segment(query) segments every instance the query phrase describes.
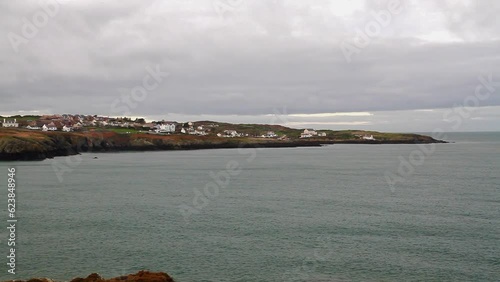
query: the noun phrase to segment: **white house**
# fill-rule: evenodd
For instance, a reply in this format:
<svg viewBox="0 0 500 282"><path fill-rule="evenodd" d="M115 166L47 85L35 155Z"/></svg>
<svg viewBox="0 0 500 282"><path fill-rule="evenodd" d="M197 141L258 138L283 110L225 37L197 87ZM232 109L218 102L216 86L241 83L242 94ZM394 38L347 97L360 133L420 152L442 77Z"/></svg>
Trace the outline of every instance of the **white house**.
<svg viewBox="0 0 500 282"><path fill-rule="evenodd" d="M45 125L45 123L42 127L42 131L56 131L57 129L57 128L54 123L50 123L49 125Z"/></svg>
<svg viewBox="0 0 500 282"><path fill-rule="evenodd" d="M240 134L235 130L224 130L224 134L223 137L239 137L242 135Z"/></svg>
<svg viewBox="0 0 500 282"><path fill-rule="evenodd" d="M372 136L374 135L366 135L361 138L364 140L377 140Z"/></svg>
<svg viewBox="0 0 500 282"><path fill-rule="evenodd" d="M19 124L18 124L16 119L12 120L8 120L4 119L3 120L2 126L5 127L19 127Z"/></svg>
<svg viewBox="0 0 500 282"><path fill-rule="evenodd" d="M72 131L72 127L67 127L69 126L64 125L62 129L62 131L67 132L68 132Z"/></svg>
<svg viewBox="0 0 500 282"><path fill-rule="evenodd" d="M315 136L319 134L313 129L305 129L303 133L306 134L310 134L311 136Z"/></svg>
<svg viewBox="0 0 500 282"><path fill-rule="evenodd" d="M267 138L274 138L278 137L277 134L276 134L272 131L268 131L266 134L262 135L262 137Z"/></svg>
<svg viewBox="0 0 500 282"><path fill-rule="evenodd" d="M171 123L167 124L159 124L155 126L155 132L160 133L174 133L175 131L175 124Z"/></svg>
<svg viewBox="0 0 500 282"><path fill-rule="evenodd" d="M322 137L326 137L327 134L325 132L321 132L317 134L319 135L317 136Z"/></svg>
<svg viewBox="0 0 500 282"><path fill-rule="evenodd" d="M314 136L316 136L319 134L313 129L304 129L303 134L302 132L300 138L310 138Z"/></svg>
<svg viewBox="0 0 500 282"><path fill-rule="evenodd" d="M77 130L83 127L83 124L80 122L78 122L72 125L72 129L75 130L75 129Z"/></svg>
<svg viewBox="0 0 500 282"><path fill-rule="evenodd" d="M188 130L188 132L187 130L188 134L193 135L204 136L208 134L204 131L202 130Z"/></svg>
<svg viewBox="0 0 500 282"><path fill-rule="evenodd" d="M36 126L27 125L29 126L25 127L30 130L40 130L41 128L42 127Z"/></svg>

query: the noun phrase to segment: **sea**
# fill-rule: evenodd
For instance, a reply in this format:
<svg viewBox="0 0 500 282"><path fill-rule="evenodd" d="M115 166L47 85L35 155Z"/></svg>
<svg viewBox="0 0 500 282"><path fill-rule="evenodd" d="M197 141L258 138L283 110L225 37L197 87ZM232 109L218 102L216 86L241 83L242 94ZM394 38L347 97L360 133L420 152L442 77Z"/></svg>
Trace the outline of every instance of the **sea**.
<svg viewBox="0 0 500 282"><path fill-rule="evenodd" d="M306 148L227 149L180 151L93 153L29 162L0 162L1 226L0 230L1 267L0 280L45 277L66 281L96 272L108 278L136 272L143 269L166 272L178 282L203 281L323 281L500 281L500 132L479 133L446 133L448 144L418 145L359 145L339 144ZM9 265L7 189L9 168L16 168L15 274L8 273Z"/></svg>

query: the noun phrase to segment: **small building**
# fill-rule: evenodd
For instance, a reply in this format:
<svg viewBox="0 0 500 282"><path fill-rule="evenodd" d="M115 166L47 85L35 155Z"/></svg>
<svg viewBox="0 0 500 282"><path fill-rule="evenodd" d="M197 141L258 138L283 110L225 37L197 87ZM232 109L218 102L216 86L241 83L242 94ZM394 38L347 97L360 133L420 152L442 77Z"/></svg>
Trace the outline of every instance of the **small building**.
<svg viewBox="0 0 500 282"><path fill-rule="evenodd" d="M64 125L62 128L62 131L67 132L71 132L72 131L72 127Z"/></svg>
<svg viewBox="0 0 500 282"><path fill-rule="evenodd" d="M16 128L19 127L19 124L18 124L16 119L11 120L7 120L4 118L3 120L2 127L12 127Z"/></svg>
<svg viewBox="0 0 500 282"><path fill-rule="evenodd" d="M203 136L207 135L207 133L205 131L201 130L188 130L188 134L192 135Z"/></svg>
<svg viewBox="0 0 500 282"><path fill-rule="evenodd" d="M72 125L72 127L73 130L78 130L82 128L83 126L84 125L80 122L78 122Z"/></svg>
<svg viewBox="0 0 500 282"><path fill-rule="evenodd" d="M57 129L57 128L53 122L49 123L48 125L44 124L42 127L42 131L56 131Z"/></svg>
<svg viewBox="0 0 500 282"><path fill-rule="evenodd" d="M271 131L267 131L269 132L266 132L266 134L262 135L262 137L267 138L274 138L278 137L276 133L275 135L275 132Z"/></svg>
<svg viewBox="0 0 500 282"><path fill-rule="evenodd" d="M372 136L374 135L366 135L361 138L364 140L377 140Z"/></svg>
<svg viewBox="0 0 500 282"><path fill-rule="evenodd" d="M313 129L304 129L304 133L303 131L304 134L308 134L312 136L315 136L319 134Z"/></svg>
<svg viewBox="0 0 500 282"><path fill-rule="evenodd" d="M319 134L313 129L304 129L304 130L301 134L300 138L310 138L314 136L316 136Z"/></svg>
<svg viewBox="0 0 500 282"><path fill-rule="evenodd" d="M320 132L319 134L318 132L318 137L326 137L327 134L324 132Z"/></svg>
<svg viewBox="0 0 500 282"><path fill-rule="evenodd" d="M235 130L224 130L224 134L223 137L239 137L242 135L240 134Z"/></svg>
<svg viewBox="0 0 500 282"><path fill-rule="evenodd" d="M169 123L165 124L159 124L154 127L155 129L153 130L157 133L174 133L175 131L176 125L173 123Z"/></svg>
<svg viewBox="0 0 500 282"><path fill-rule="evenodd" d="M41 127L34 125L35 126L29 125L25 127L30 130L41 130Z"/></svg>

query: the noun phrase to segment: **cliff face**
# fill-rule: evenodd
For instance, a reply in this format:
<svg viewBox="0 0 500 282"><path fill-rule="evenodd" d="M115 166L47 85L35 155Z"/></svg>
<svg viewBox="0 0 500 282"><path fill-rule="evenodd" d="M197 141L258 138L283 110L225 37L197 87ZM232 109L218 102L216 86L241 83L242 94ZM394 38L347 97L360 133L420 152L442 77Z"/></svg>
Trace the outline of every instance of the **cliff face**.
<svg viewBox="0 0 500 282"><path fill-rule="evenodd" d="M270 139L240 138L223 138L206 136L180 135L127 134L122 134L111 132L95 132L75 133L53 132L36 132L21 130L8 130L2 129L0 133L0 160L41 160L58 156L65 156L77 154L81 152L131 151L172 150L180 150L226 148L251 147L285 147L308 146L319 146L332 141L297 140L293 141L282 141Z"/></svg>
<svg viewBox="0 0 500 282"><path fill-rule="evenodd" d="M30 132L15 130L2 130L0 133L0 160L40 160L57 156L64 156L76 154L82 149L84 149L89 140L87 138L68 134L47 134L39 132Z"/></svg>
<svg viewBox="0 0 500 282"><path fill-rule="evenodd" d="M130 151L177 150L252 147L284 147L319 146L323 144L344 143L367 144L398 144L431 143L442 142L427 136L419 135L406 135L393 139L372 141L356 140L339 140L325 137L319 138L282 140L262 138L223 138L212 136L175 135L158 135L142 133L130 134L121 134L109 131L79 132L70 133L62 132L45 132L16 129L0 129L0 161L17 160L41 160L58 156L65 156L77 154L83 152Z"/></svg>

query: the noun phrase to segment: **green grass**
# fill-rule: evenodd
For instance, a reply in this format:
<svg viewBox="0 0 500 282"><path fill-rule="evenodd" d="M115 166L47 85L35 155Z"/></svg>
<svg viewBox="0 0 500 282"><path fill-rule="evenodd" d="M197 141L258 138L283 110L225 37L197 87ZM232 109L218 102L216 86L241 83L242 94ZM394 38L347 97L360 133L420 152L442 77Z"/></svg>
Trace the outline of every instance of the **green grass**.
<svg viewBox="0 0 500 282"><path fill-rule="evenodd" d="M86 129L90 130L93 129L97 131L110 131L122 134L127 134L137 133L140 131L133 128L123 128L119 127L111 128L110 127L102 128L86 127Z"/></svg>

